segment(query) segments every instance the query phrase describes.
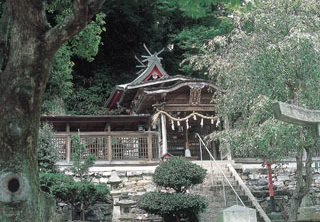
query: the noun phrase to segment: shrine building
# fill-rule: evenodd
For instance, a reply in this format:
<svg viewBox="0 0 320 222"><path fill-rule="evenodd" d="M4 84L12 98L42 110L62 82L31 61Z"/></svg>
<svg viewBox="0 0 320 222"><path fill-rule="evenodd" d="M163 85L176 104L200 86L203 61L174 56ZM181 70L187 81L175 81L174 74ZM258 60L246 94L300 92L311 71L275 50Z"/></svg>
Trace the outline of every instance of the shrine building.
<svg viewBox="0 0 320 222"><path fill-rule="evenodd" d="M91 116L87 115L65 116L41 116L41 122L47 122L53 125L55 132L55 142L60 155L60 163L69 163L72 159L72 143L71 138L72 134L78 134L87 148L87 154L94 154L97 159L96 164L155 164L159 162L161 157L167 154L175 156L186 156L193 160L209 160L208 152L201 152L198 134L202 138L216 130L221 130L223 124L215 117L215 106L211 102L215 93L221 90L210 81L179 75L169 75L163 68L159 55L162 51L152 54L146 49L149 56L142 56L144 60L140 61L142 70L138 73L138 77L131 82L115 86L107 102L107 108L114 113L126 113L122 114ZM221 152L218 142L207 142L207 146L215 159L230 159L230 154Z"/></svg>

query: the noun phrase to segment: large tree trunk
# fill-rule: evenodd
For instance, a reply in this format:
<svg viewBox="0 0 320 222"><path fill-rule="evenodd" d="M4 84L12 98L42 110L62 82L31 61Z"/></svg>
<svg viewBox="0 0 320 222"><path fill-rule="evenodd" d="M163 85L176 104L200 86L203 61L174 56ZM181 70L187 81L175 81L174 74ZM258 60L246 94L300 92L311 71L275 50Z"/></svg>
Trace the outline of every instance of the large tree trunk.
<svg viewBox="0 0 320 222"><path fill-rule="evenodd" d="M44 41L39 39L44 38L43 31L50 28L43 23L39 23L37 26L31 23L22 23L20 19L15 19L13 14L11 22L10 52L5 70L0 75L0 117L0 179L0 221L46 221L46 211L51 209L45 203L47 202L39 189L37 159L36 147L39 124L41 102L41 98L44 90L54 52L48 53L47 47ZM42 18L36 18L43 15L35 10L32 12L15 12L22 17L26 13L34 13L34 20L38 22L43 22ZM52 201L48 199L49 205L53 206Z"/></svg>
<svg viewBox="0 0 320 222"><path fill-rule="evenodd" d="M301 151L298 147L297 153L298 153L296 157L297 166L296 177L297 181L295 190L294 190L288 214L290 222L296 222L297 220L297 216L300 205L304 196L310 193L310 188L312 181L312 151L315 146L313 146L313 147L305 149L307 153L307 157L305 167L306 172L305 179L303 177L303 163Z"/></svg>
<svg viewBox="0 0 320 222"><path fill-rule="evenodd" d="M53 201L40 192L38 178L37 154L36 150L42 97L49 74L51 64L55 53L63 43L82 29L102 5L104 0L89 1L85 0L74 0L73 14L62 23L50 29L45 16L43 0L9 0L8 5L10 28L10 37L9 52L3 73L0 69L0 222L19 222L23 221L34 222L42 221L47 222L55 206Z"/></svg>

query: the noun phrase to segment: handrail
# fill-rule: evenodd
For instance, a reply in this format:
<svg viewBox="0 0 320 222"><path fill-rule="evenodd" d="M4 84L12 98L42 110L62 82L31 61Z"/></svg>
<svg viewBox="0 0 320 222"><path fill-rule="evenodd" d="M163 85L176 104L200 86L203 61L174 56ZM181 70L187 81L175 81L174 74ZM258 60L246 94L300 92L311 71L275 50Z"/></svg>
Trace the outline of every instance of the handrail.
<svg viewBox="0 0 320 222"><path fill-rule="evenodd" d="M196 136L198 136L199 140L204 146L209 154L213 161L216 165L220 172L224 177L231 188L237 197L240 201L243 206L245 206L245 205L237 193L228 179L220 167L217 163L215 159L207 147L198 133L196 133Z"/></svg>
<svg viewBox="0 0 320 222"><path fill-rule="evenodd" d="M227 164L228 167L230 171L237 181L244 191L245 193L249 198L262 218L263 218L265 222L271 222L271 221L262 208L253 195L244 182L238 174L234 168L231 164Z"/></svg>

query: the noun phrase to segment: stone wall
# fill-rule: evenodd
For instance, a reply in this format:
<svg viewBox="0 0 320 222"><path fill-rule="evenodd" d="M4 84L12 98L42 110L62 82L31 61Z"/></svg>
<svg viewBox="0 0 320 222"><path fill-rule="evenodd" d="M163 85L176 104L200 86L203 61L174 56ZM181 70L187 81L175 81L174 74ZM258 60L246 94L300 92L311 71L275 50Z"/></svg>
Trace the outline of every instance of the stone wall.
<svg viewBox="0 0 320 222"><path fill-rule="evenodd" d="M295 164L291 163L280 167L272 167L272 176L275 194L276 211L282 213L285 219L286 218L291 198L296 185L296 171ZM260 164L243 164L235 167L242 178L249 188L253 194L257 199L264 210L268 213L270 212L269 201L269 191L268 184L267 169ZM313 182L311 188L311 199L314 205L320 205L320 170L315 168L315 165L313 168Z"/></svg>
<svg viewBox="0 0 320 222"><path fill-rule="evenodd" d="M84 210L84 218L86 222L112 222L113 208L113 200L111 196L106 196L104 200L95 202L95 203ZM76 221L80 220L80 209L79 211L80 206L72 206L69 204L63 203L59 202L61 203L57 203L57 208L54 217L53 222L59 222Z"/></svg>
<svg viewBox="0 0 320 222"><path fill-rule="evenodd" d="M152 180L152 176L157 166L132 166L128 167L122 166L118 166L116 167L93 167L90 169L91 175L94 177L93 182L96 183L104 183L109 184L114 202L113 213L113 222L126 221L126 218L142 218L146 217L145 213L137 209L134 203L138 197L147 192L156 191L156 186ZM131 210L129 214L124 214L120 212L121 204L119 205L120 198L122 193L128 193L129 198L134 202L130 206ZM117 181L115 174L118 178L118 183L114 184L112 181Z"/></svg>

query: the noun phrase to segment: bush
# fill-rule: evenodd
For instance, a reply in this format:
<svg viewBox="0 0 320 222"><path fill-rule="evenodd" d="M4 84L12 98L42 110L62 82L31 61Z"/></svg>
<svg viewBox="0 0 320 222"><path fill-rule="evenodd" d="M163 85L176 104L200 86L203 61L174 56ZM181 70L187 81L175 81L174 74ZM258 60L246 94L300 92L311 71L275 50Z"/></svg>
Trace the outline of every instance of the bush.
<svg viewBox="0 0 320 222"><path fill-rule="evenodd" d="M137 206L142 209L143 209L149 213L156 214L163 216L168 221L172 220L176 217L173 215L178 215L181 217L189 219L189 221L196 221L196 215L199 213L204 211L208 205L207 200L203 197L198 195L177 193L172 194L162 193L157 193L151 192L147 193L140 198Z"/></svg>
<svg viewBox="0 0 320 222"><path fill-rule="evenodd" d="M93 166L95 161L95 156L89 154L84 160L83 157L86 151L86 147L85 146L78 135L73 135L72 138L73 144L72 148L73 152L72 156L73 164L70 169L74 176L78 177L80 180L80 182L76 182L72 176L68 176L62 173L49 173L49 171L45 172L40 172L40 186L42 190L51 194L57 199L66 203L70 203L73 207L78 208L80 215L80 219L84 220L84 210L90 205L96 201L104 201L106 196L110 194L109 190L105 184L100 184L96 185L87 179L88 177L89 167Z"/></svg>
<svg viewBox="0 0 320 222"><path fill-rule="evenodd" d="M40 172L39 177L40 184L40 188L44 191L50 193L50 188L55 185L60 185L73 182L74 181L73 178L62 173L52 173Z"/></svg>
<svg viewBox="0 0 320 222"><path fill-rule="evenodd" d="M37 152L38 154L38 166L40 171L43 172L54 172L56 169L55 163L59 160L59 155L58 151L55 146L54 140L54 133L53 128L50 124L44 123L41 127L39 131L38 142Z"/></svg>
<svg viewBox="0 0 320 222"><path fill-rule="evenodd" d="M48 192L56 198L64 202L74 205L78 203L84 203L89 204L95 201L102 200L104 199L106 195L110 194L109 190L105 184L100 184L96 185L86 180L79 182L74 181L73 177L65 175L61 173L40 173L40 186L43 191Z"/></svg>
<svg viewBox="0 0 320 222"><path fill-rule="evenodd" d="M180 221L181 218L185 218L188 221L197 222L197 214L205 210L208 205L207 200L203 197L198 195L186 194L186 190L192 185L202 183L206 175L206 170L205 170L197 165L190 162L185 158L181 157L173 157L164 162L157 167L153 176L153 180L157 185L174 189L175 193L170 194L166 193L156 193L152 192L142 195L138 200L137 206L142 209L148 212L148 213L161 215L165 221Z"/></svg>
<svg viewBox="0 0 320 222"><path fill-rule="evenodd" d="M173 157L168 160L164 162L158 167L157 167L153 176L153 180L156 184L160 186L173 188L177 192L183 192L192 185L202 183L206 175L206 170L197 165L192 163L185 158L181 157Z"/></svg>
<svg viewBox="0 0 320 222"><path fill-rule="evenodd" d="M86 151L87 151L86 147L82 142L80 137L76 134L75 133L72 137L72 143L73 141L72 150L73 150L72 157L72 165L69 169L73 172L74 176L79 177L81 181L85 178L88 179L88 176L89 168L94 165L96 158L94 155L89 155L85 158L83 160L83 157Z"/></svg>

